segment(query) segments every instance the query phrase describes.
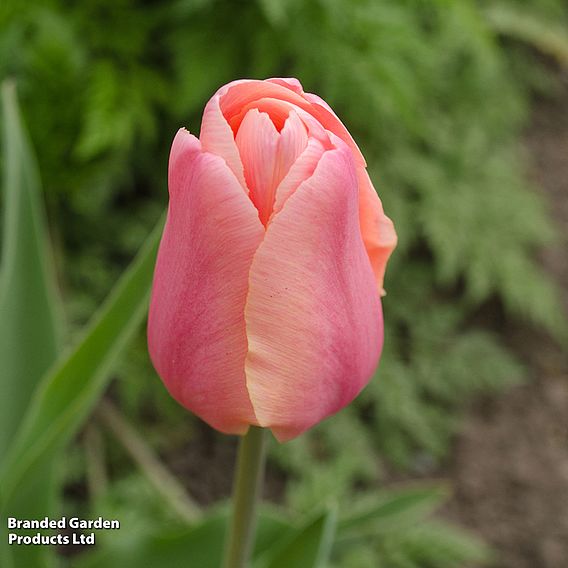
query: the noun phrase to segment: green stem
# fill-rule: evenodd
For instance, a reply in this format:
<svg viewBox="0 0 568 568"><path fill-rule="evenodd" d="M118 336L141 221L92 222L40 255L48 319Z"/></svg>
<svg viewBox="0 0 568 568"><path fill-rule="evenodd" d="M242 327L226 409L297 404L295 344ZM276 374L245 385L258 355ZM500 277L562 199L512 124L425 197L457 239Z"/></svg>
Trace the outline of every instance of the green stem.
<svg viewBox="0 0 568 568"><path fill-rule="evenodd" d="M224 568L248 568L254 541L256 525L256 512L264 475L266 440L266 433L263 428L251 427L248 432L242 439L239 448L233 495L233 514L226 544Z"/></svg>

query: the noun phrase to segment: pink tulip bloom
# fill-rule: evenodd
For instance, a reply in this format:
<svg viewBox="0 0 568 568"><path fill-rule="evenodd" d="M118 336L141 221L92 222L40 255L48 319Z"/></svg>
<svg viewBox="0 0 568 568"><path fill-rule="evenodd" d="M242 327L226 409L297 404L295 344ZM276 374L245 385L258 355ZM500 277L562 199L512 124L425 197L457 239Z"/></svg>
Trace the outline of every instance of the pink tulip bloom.
<svg viewBox="0 0 568 568"><path fill-rule="evenodd" d="M396 234L369 179L364 158L344 125L320 97L304 92L297 79L239 80L222 87L205 106L200 139L180 128L172 145L169 166L169 210L155 270L148 326L149 351L156 370L175 399L219 431L244 435L250 424L270 428L279 441L290 440L351 402L369 381L378 362L384 337L380 297L387 260L396 243Z"/></svg>

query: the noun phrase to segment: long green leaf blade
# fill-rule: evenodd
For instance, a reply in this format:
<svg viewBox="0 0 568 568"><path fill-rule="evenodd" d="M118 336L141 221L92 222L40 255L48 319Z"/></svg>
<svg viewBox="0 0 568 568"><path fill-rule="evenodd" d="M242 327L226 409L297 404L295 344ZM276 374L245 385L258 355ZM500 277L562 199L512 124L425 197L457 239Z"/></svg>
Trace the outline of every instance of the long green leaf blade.
<svg viewBox="0 0 568 568"><path fill-rule="evenodd" d="M2 239L2 271L0 275L0 359L1 363L0 430L0 465L6 455L28 407L34 391L42 377L56 359L59 350L62 315L55 279L41 193L41 186L35 158L19 111L15 83L6 80L2 85L2 121L4 221ZM55 481L53 456L47 456L37 463L23 490L15 494L5 505L6 515L21 518L40 518L56 514L59 501ZM55 553L50 547L28 546L2 547L2 566L36 566L40 568L54 565ZM0 537L5 542L5 527L1 526Z"/></svg>
<svg viewBox="0 0 568 568"><path fill-rule="evenodd" d="M0 275L0 360L2 364L2 394L0 398L0 462L6 452L18 428L39 380L56 359L59 345L60 321L54 276L50 269L47 232L41 200L40 182L35 161L19 113L14 83L6 81L2 86L3 151L4 159L4 220L2 244L2 271Z"/></svg>
<svg viewBox="0 0 568 568"><path fill-rule="evenodd" d="M53 370L46 375L35 395L0 476L2 491L0 497L2 504L20 486L43 456L50 454L67 443L89 415L109 380L109 373L116 358L132 336L145 315L156 253L160 238L162 222L160 221L131 265L124 274L90 324L83 338L68 355L60 359Z"/></svg>

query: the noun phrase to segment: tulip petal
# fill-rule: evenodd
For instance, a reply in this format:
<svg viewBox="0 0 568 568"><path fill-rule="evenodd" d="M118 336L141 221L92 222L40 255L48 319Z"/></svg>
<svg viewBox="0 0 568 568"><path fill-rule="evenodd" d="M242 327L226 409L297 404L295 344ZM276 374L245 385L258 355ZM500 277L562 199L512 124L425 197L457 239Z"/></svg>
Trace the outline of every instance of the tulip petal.
<svg viewBox="0 0 568 568"><path fill-rule="evenodd" d="M276 129L268 114L253 108L247 112L237 132L236 141L244 168L245 178L250 191L250 197L258 210L261 221L265 226L272 212L275 198L276 189L298 156L305 149L308 139L306 128L295 111L291 111L280 133Z"/></svg>
<svg viewBox="0 0 568 568"><path fill-rule="evenodd" d="M277 84L287 88L293 91L298 94L303 96L304 93L303 88L299 80L295 78L289 77L291 78L272 78L266 79L266 82Z"/></svg>
<svg viewBox="0 0 568 568"><path fill-rule="evenodd" d="M325 128L340 138L351 148L357 164L357 174L359 186L360 220L363 238L379 289L384 295L383 282L387 262L397 243L397 238L393 223L384 213L382 205L366 170L366 162L359 148L346 128L329 105L317 95L309 93L303 93L304 98L312 104L311 114L320 121Z"/></svg>
<svg viewBox="0 0 568 568"><path fill-rule="evenodd" d="M378 360L382 344L382 319L380 301L370 264L360 235L358 213L358 191L354 163L349 149L342 143L339 149L325 152L312 177L302 183L268 227L265 238L255 254L250 273L249 293L245 313L249 349L245 366L249 395L259 424L270 428L280 441L291 439L350 402L370 379Z"/></svg>
<svg viewBox="0 0 568 568"><path fill-rule="evenodd" d="M306 106L307 104L303 97L287 87L266 81L254 80L241 80L227 85L222 91L218 91L220 103L220 107L224 115L228 120L249 104L265 98L278 100L295 104L300 107ZM232 127L235 133L238 125Z"/></svg>
<svg viewBox="0 0 568 568"><path fill-rule="evenodd" d="M284 128L286 122L291 112L295 112L304 124L308 132L309 137L315 137L330 148L333 147L329 142L329 136L324 128L311 114L300 107L288 102L277 99L267 98L263 98L250 103L242 107L240 111L227 120L234 133L238 131L244 118L251 109L256 109L269 115L277 130L280 131Z"/></svg>
<svg viewBox="0 0 568 568"><path fill-rule="evenodd" d="M383 283L387 262L397 243L397 237L392 220L385 215L381 202L364 167L359 167L357 173L359 188L360 218L360 226L364 244L371 263L379 291L384 295Z"/></svg>
<svg viewBox="0 0 568 568"><path fill-rule="evenodd" d="M297 111L291 110L282 130L280 134L280 142L277 165L275 173L275 178L276 186L279 185L299 156L307 146L308 140L308 134L305 125L299 117Z"/></svg>
<svg viewBox="0 0 568 568"><path fill-rule="evenodd" d="M249 425L257 423L246 388L244 365L247 349L244 315L250 266L255 252L265 234L255 208L226 164L220 157L201 151L199 141L185 131L180 131L173 145L170 163L170 206L156 265L148 325L149 350L155 367L170 392L181 404L197 414L212 426L226 433L245 433Z"/></svg>
<svg viewBox="0 0 568 568"><path fill-rule="evenodd" d="M276 196L272 216L276 215L283 207L289 197L294 193L301 183L313 175L315 169L326 149L318 139L310 138L305 149L293 164L284 178L276 189Z"/></svg>
<svg viewBox="0 0 568 568"><path fill-rule="evenodd" d="M331 132L343 140L352 150L357 166L365 167L366 163L363 155L346 127L328 104L317 95L309 93L304 93L303 98L310 103L311 108L307 111L313 116L322 124L325 129Z"/></svg>
<svg viewBox="0 0 568 568"><path fill-rule="evenodd" d="M265 81L253 80L242 80L231 83L218 92L222 111L236 133L243 116L242 109L249 109L262 99L275 99L279 101L288 102L305 111L319 121L323 127L341 138L352 150L358 165L365 165L364 157L345 126L326 102L318 96L310 93L304 93L301 84L297 79L289 78L273 78ZM233 118L240 113L240 119Z"/></svg>
<svg viewBox="0 0 568 568"><path fill-rule="evenodd" d="M233 170L237 169L234 157L234 144L232 149L227 130L224 123L229 122L235 134L245 113L240 112L245 108L250 109L253 104L261 99L270 98L290 103L302 109L310 114L322 124L324 128L340 137L352 150L358 165L366 165L363 155L347 129L328 104L317 95L303 92L300 82L295 79L287 78L274 78L265 81L255 80L240 80L230 83L219 90L207 105L204 115L205 132L202 125L201 138L205 150L214 152L226 157L231 156L228 162ZM235 120L235 115L240 115L240 119ZM227 119L222 120L223 116Z"/></svg>
<svg viewBox="0 0 568 568"><path fill-rule="evenodd" d="M248 193L248 189L246 185L243 168L235 141L233 132L221 110L219 101L220 95L216 94L207 104L204 110L200 133L200 140L202 145L203 151L222 156L233 173L236 177L244 191Z"/></svg>
<svg viewBox="0 0 568 568"><path fill-rule="evenodd" d="M262 224L266 224L273 207L275 187L274 180L280 136L268 114L252 109L246 115L241 124L236 137L236 141L245 172L245 177L250 193L250 198L256 207Z"/></svg>

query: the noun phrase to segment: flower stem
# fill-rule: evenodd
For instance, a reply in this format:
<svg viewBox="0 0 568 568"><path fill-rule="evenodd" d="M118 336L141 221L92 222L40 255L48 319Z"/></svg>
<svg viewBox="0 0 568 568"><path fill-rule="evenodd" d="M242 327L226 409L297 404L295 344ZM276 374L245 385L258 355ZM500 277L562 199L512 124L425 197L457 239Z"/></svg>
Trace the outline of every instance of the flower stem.
<svg viewBox="0 0 568 568"><path fill-rule="evenodd" d="M248 568L254 541L256 526L256 512L264 476L264 471L266 443L267 438L265 429L251 426L248 432L241 440L238 453L237 464L233 494L233 511L231 523L226 543L224 568Z"/></svg>

